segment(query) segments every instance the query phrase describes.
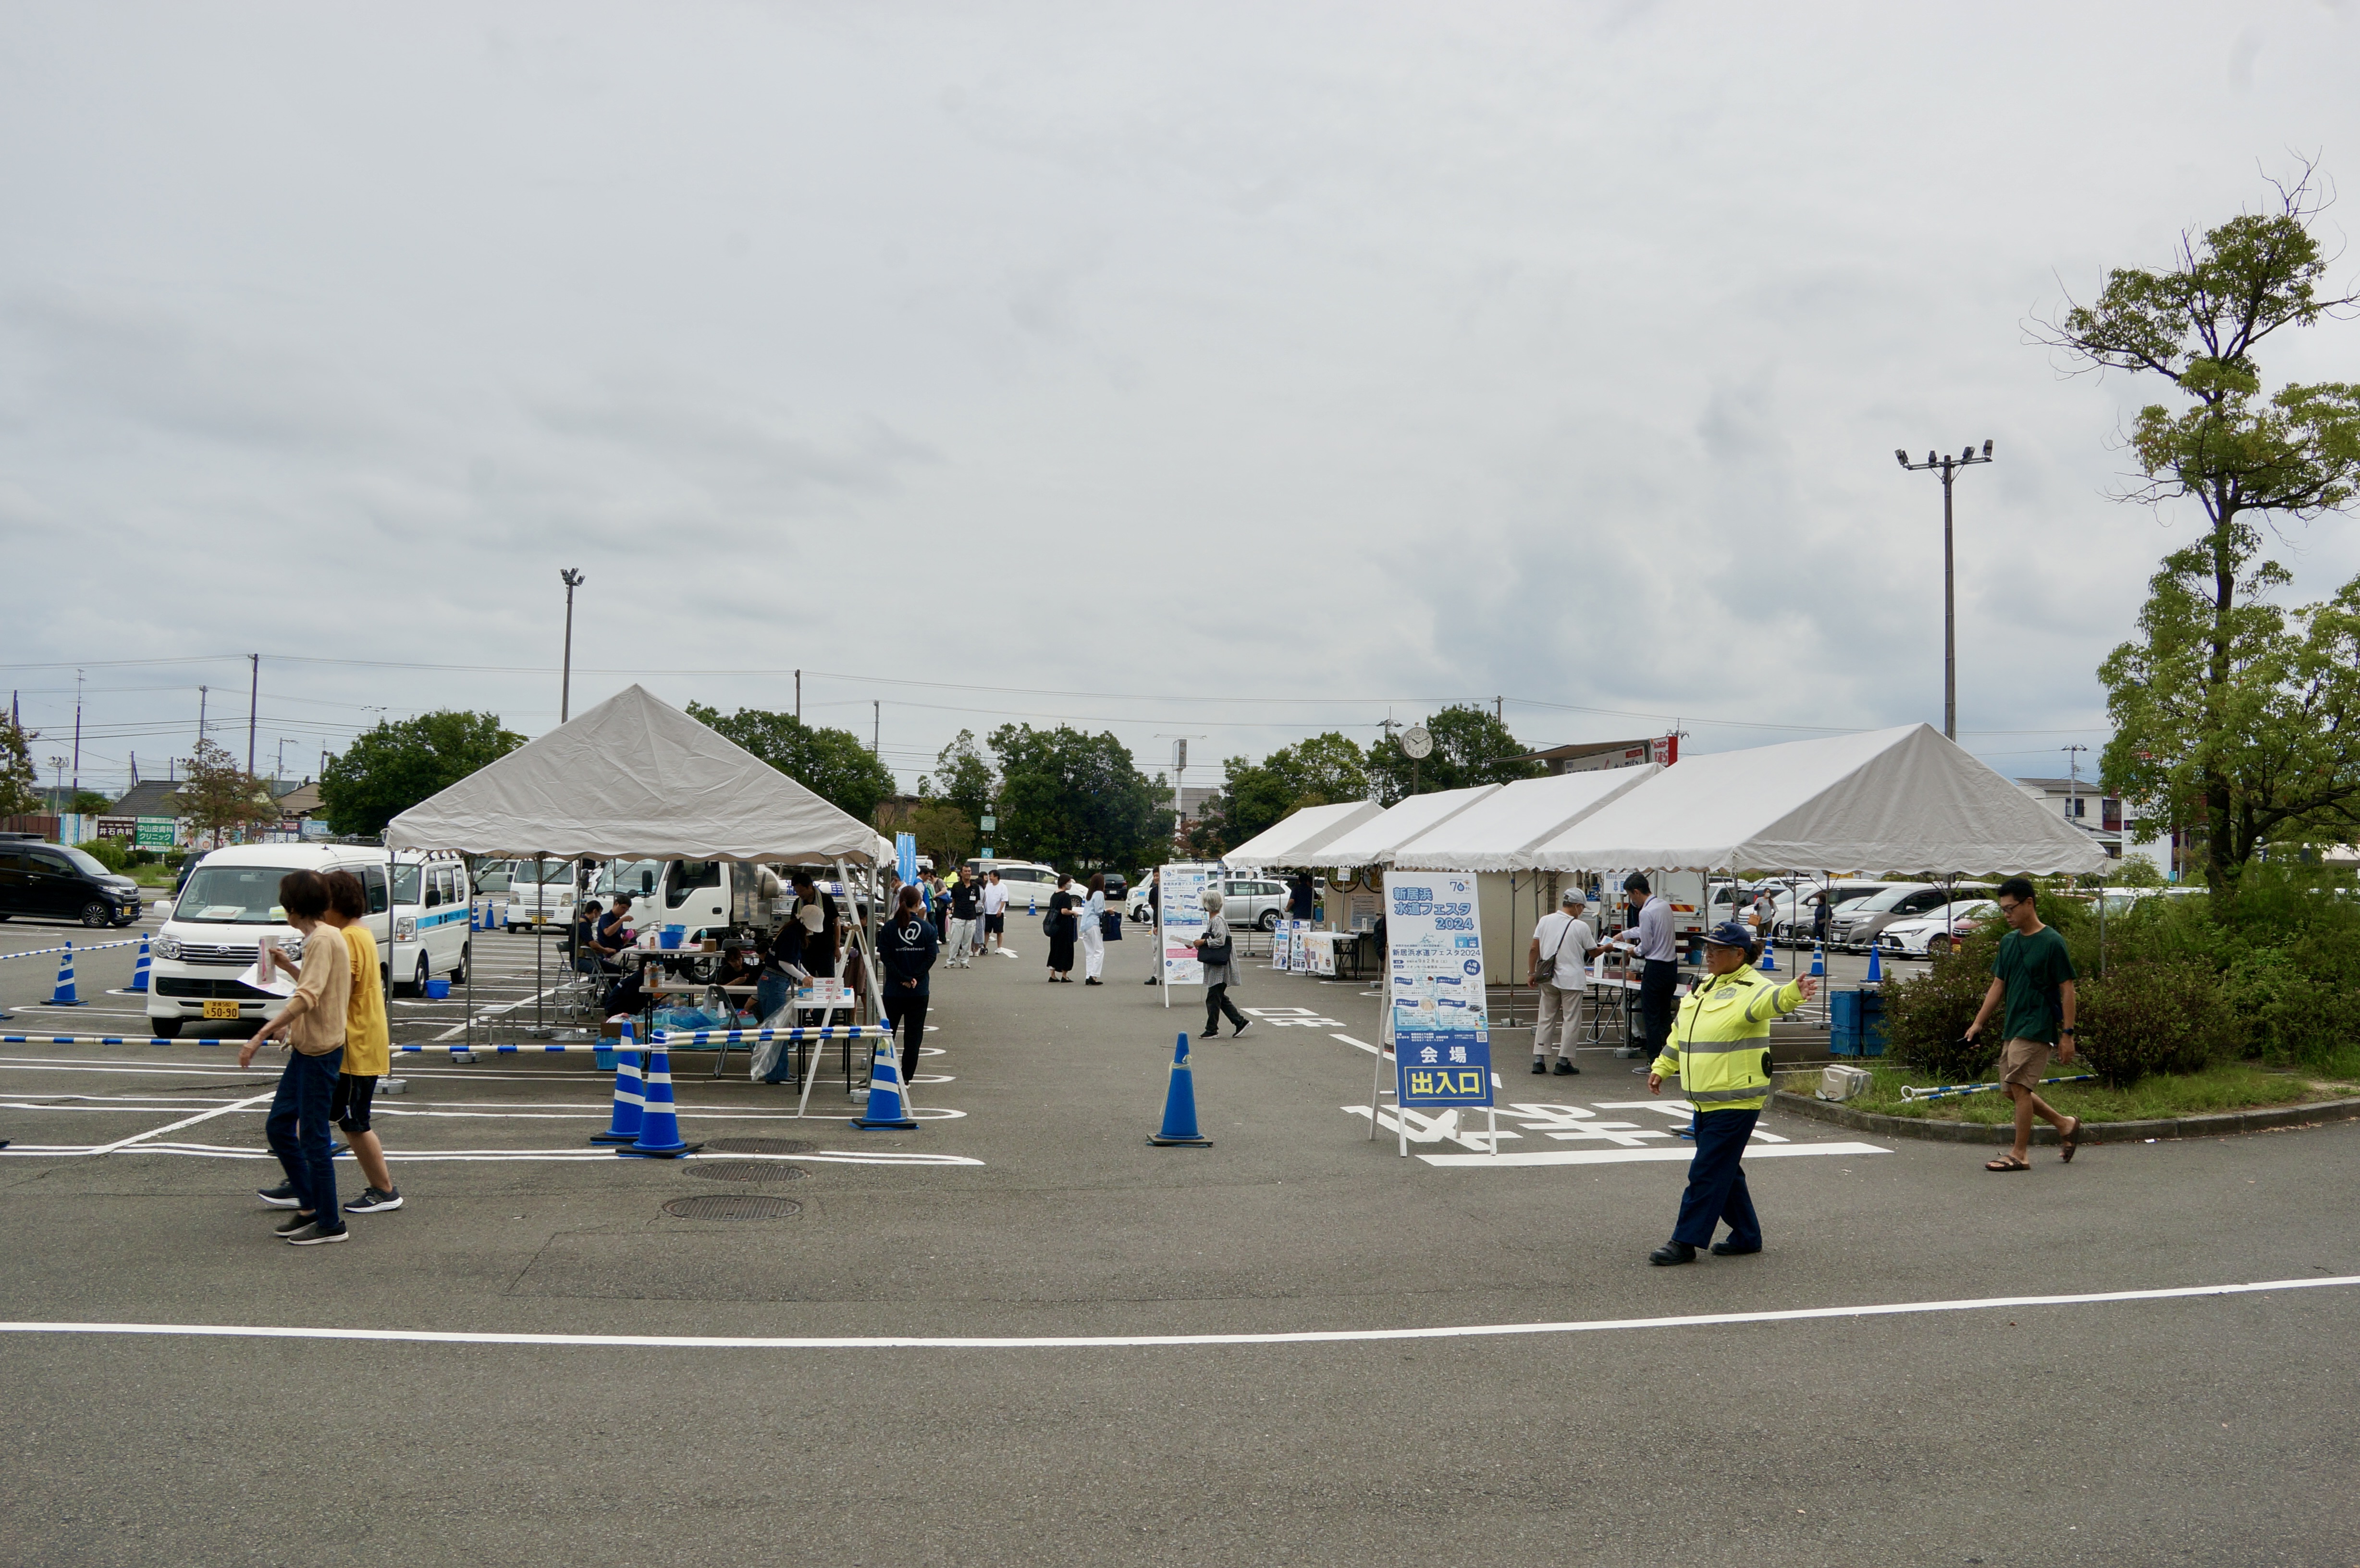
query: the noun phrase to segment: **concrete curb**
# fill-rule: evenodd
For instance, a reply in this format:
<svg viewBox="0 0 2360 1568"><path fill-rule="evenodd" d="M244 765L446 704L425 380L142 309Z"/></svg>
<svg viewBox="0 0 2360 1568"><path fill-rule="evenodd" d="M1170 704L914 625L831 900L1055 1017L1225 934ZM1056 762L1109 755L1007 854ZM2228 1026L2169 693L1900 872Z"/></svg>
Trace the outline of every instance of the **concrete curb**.
<svg viewBox="0 0 2360 1568"><path fill-rule="evenodd" d="M2083 1133L2083 1143L2138 1142L2152 1138L2188 1138L2223 1136L2360 1118L2360 1097L2247 1111L2089 1125ZM1774 1108L1885 1136L1965 1143L2007 1144L2013 1141L2013 1127L1903 1117L1864 1111L1783 1090L1771 1098ZM2036 1122L2033 1143L2053 1147L2059 1140L2055 1127Z"/></svg>

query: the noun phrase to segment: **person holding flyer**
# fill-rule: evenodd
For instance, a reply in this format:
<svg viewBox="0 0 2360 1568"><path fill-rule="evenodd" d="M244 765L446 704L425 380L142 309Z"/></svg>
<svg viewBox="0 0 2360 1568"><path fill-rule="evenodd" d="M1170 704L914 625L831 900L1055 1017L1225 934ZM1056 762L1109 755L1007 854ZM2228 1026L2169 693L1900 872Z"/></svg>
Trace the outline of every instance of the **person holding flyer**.
<svg viewBox="0 0 2360 1568"><path fill-rule="evenodd" d="M1548 1073L1547 1058L1555 1049L1555 1075L1578 1075L1579 1069L1571 1060L1580 1025L1582 1001L1587 986L1588 964L1597 947L1594 934L1582 915L1587 904L1579 887L1568 886L1561 895L1559 911L1543 918L1535 927L1530 944L1527 984L1535 987L1537 1007L1534 1036L1533 1073Z"/></svg>

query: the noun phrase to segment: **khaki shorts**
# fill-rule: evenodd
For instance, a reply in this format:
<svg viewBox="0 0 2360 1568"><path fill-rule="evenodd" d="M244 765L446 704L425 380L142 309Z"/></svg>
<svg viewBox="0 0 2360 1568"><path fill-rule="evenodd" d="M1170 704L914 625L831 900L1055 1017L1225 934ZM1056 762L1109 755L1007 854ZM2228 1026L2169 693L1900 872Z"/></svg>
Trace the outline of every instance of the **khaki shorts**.
<svg viewBox="0 0 2360 1568"><path fill-rule="evenodd" d="M2029 1087L2037 1086L2049 1064L2053 1049L2047 1041L2024 1039L2011 1039L2005 1042L2000 1061L2000 1082Z"/></svg>

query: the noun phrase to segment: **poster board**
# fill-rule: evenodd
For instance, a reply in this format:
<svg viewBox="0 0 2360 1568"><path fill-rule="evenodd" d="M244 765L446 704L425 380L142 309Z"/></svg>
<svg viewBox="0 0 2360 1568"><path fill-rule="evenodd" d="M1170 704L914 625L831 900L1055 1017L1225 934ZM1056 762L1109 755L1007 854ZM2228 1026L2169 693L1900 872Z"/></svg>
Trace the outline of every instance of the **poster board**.
<svg viewBox="0 0 2360 1568"><path fill-rule="evenodd" d="M1204 985L1203 966L1193 945L1202 934L1207 920L1203 894L1217 887L1218 866L1203 863L1180 863L1162 866L1158 873L1160 887L1157 932L1166 1007L1170 1007L1170 987L1176 985Z"/></svg>
<svg viewBox="0 0 2360 1568"><path fill-rule="evenodd" d="M1395 1059L1397 1107L1422 1111L1482 1106L1495 1115L1477 877L1472 873L1387 871L1383 875L1389 952L1385 1005L1386 1033ZM1401 1152L1408 1152L1404 1125ZM1371 1101L1372 1131L1377 1109Z"/></svg>
<svg viewBox="0 0 2360 1568"><path fill-rule="evenodd" d="M1304 939L1307 961L1307 972L1315 975L1333 977L1337 972L1336 949L1336 932L1311 931Z"/></svg>

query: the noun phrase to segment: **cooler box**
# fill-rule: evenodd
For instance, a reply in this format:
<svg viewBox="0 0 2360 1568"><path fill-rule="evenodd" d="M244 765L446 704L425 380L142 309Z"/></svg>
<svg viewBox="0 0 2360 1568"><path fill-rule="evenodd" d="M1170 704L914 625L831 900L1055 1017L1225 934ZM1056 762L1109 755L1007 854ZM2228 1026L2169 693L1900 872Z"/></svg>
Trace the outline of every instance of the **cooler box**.
<svg viewBox="0 0 2360 1568"><path fill-rule="evenodd" d="M1839 1056L1874 1057L1885 1054L1885 1040L1882 1018L1883 1002L1881 992L1872 990L1849 990L1831 993L1830 1053Z"/></svg>

